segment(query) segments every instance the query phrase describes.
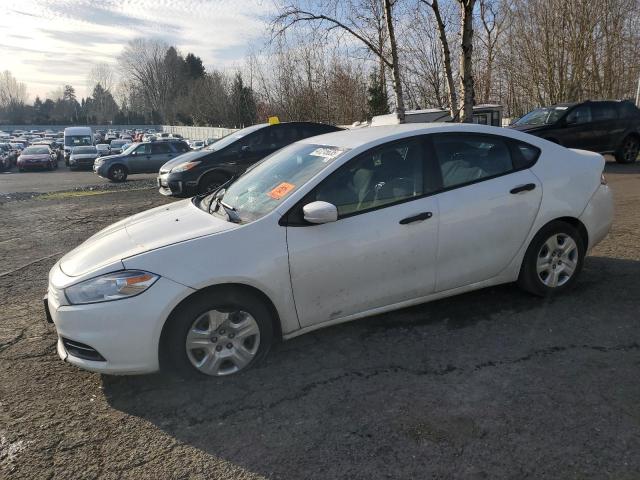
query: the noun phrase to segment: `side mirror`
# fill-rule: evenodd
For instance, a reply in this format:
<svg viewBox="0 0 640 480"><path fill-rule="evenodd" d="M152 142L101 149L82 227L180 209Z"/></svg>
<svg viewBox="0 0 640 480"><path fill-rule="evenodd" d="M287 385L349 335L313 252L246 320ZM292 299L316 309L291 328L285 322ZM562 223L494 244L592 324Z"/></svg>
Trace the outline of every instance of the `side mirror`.
<svg viewBox="0 0 640 480"><path fill-rule="evenodd" d="M137 151L134 151L129 154L132 156L137 156Z"/></svg>
<svg viewBox="0 0 640 480"><path fill-rule="evenodd" d="M338 212L336 206L330 203L322 201L316 201L303 206L303 215L305 220L314 224L321 224L335 222L338 217Z"/></svg>
<svg viewBox="0 0 640 480"><path fill-rule="evenodd" d="M241 151L242 153L246 153L251 151L251 146L247 145L245 145L241 147Z"/></svg>
<svg viewBox="0 0 640 480"><path fill-rule="evenodd" d="M566 125L574 125L578 123L577 121L577 117L573 116L567 116L563 123Z"/></svg>

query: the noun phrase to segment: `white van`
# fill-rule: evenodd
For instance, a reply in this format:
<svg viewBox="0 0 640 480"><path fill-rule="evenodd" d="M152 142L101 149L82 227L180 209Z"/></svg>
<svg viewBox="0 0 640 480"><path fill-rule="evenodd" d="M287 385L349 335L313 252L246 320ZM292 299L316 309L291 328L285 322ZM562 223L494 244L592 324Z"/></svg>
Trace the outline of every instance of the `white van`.
<svg viewBox="0 0 640 480"><path fill-rule="evenodd" d="M67 127L64 131L64 137L65 163L68 167L68 160L72 149L77 146L89 146L94 145L93 134L91 127Z"/></svg>

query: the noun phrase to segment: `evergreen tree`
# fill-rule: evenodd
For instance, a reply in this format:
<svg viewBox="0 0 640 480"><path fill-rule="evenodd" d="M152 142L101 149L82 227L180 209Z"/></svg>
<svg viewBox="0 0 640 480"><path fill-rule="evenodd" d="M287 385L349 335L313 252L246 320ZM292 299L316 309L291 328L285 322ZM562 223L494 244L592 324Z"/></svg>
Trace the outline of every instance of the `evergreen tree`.
<svg viewBox="0 0 640 480"><path fill-rule="evenodd" d="M389 113L388 95L386 89L386 87L374 70L370 77L370 83L368 89L368 96L367 100L370 117Z"/></svg>
<svg viewBox="0 0 640 480"><path fill-rule="evenodd" d="M237 72L232 85L230 99L232 115L232 122L237 127L249 126L256 122L257 110L254 91L249 87L244 86L241 74Z"/></svg>

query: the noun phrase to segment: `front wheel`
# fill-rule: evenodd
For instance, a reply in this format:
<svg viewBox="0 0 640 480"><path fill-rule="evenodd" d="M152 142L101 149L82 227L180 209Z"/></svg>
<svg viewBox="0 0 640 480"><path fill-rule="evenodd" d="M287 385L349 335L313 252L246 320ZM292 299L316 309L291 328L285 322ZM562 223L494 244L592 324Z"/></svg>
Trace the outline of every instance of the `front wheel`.
<svg viewBox="0 0 640 480"><path fill-rule="evenodd" d="M114 165L109 169L108 174L108 178L112 181L117 183L126 181L127 175L127 171L125 167L121 165Z"/></svg>
<svg viewBox="0 0 640 480"><path fill-rule="evenodd" d="M627 164L636 162L638 155L640 151L640 139L633 136L629 136L624 139L619 149L615 153L615 158L618 163Z"/></svg>
<svg viewBox="0 0 640 480"><path fill-rule="evenodd" d="M191 301L173 313L166 334L166 366L183 376L226 376L239 373L258 363L268 352L273 341L273 329L271 316L269 310L261 300L250 294L240 291L224 289L211 294L197 296Z"/></svg>
<svg viewBox="0 0 640 480"><path fill-rule="evenodd" d="M579 233L573 226L561 221L554 221L542 228L533 239L525 255L518 280L519 287L535 295L544 296L559 293L569 288L575 281L582 267L586 248Z"/></svg>

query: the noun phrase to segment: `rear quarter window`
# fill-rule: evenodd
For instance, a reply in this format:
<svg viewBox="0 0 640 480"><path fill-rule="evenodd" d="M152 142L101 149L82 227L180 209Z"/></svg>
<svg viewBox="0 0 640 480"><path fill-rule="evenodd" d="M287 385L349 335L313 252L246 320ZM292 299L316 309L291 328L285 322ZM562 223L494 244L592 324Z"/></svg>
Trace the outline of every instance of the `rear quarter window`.
<svg viewBox="0 0 640 480"><path fill-rule="evenodd" d="M511 149L513 166L515 170L530 168L536 163L540 155L541 151L539 148L523 142L512 140L510 145Z"/></svg>

